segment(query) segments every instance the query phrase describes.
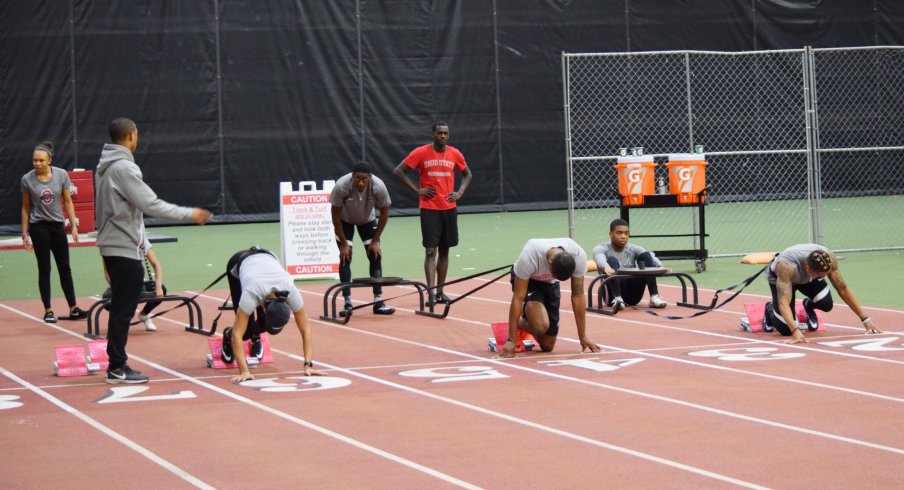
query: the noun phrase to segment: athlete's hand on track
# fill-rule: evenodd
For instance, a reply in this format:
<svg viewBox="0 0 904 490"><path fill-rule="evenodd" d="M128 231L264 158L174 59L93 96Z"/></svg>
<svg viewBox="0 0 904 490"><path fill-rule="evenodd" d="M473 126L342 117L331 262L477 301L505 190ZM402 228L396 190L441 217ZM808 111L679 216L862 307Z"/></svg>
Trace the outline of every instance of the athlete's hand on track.
<svg viewBox="0 0 904 490"><path fill-rule="evenodd" d="M323 376L326 374L321 371L316 370L311 367L307 366L305 366L304 370L305 376Z"/></svg>
<svg viewBox="0 0 904 490"><path fill-rule="evenodd" d="M875 325L872 320L868 320L864 325L865 330L866 330L865 334L871 334L882 333L882 331L877 327Z"/></svg>
<svg viewBox="0 0 904 490"><path fill-rule="evenodd" d="M782 341L782 343L788 344L805 343L809 342L799 329L796 329L792 335L792 338L787 340Z"/></svg>
<svg viewBox="0 0 904 490"><path fill-rule="evenodd" d="M232 381L235 382L239 383L247 380L251 380L255 379L253 375L249 372L246 371L232 378Z"/></svg>
<svg viewBox="0 0 904 490"><path fill-rule="evenodd" d="M583 352L588 349L592 352L600 352L601 349L596 343L585 337L580 339L581 347Z"/></svg>
<svg viewBox="0 0 904 490"><path fill-rule="evenodd" d="M497 359L502 358L514 358L515 356L516 345L514 341L508 340L503 346L498 355L493 357Z"/></svg>

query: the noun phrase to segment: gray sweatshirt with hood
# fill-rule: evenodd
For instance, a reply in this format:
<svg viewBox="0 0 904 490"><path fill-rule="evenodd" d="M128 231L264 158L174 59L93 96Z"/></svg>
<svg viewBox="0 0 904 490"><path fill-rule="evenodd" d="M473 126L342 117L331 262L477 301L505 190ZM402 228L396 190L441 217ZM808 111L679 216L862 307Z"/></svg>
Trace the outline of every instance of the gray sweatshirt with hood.
<svg viewBox="0 0 904 490"><path fill-rule="evenodd" d="M153 190L144 182L142 173L129 149L122 146L108 143L104 145L97 169L95 182L96 198L95 206L97 237L96 243L102 256L117 256L139 260L139 247L142 242L143 213L154 217L185 221L191 220L192 208L178 206L159 199Z"/></svg>

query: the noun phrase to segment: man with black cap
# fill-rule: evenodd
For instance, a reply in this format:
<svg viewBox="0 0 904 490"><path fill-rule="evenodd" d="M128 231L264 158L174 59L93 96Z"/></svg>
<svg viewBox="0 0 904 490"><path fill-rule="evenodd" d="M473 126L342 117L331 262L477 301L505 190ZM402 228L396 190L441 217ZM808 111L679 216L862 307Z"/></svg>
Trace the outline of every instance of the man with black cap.
<svg viewBox="0 0 904 490"><path fill-rule="evenodd" d="M382 278L380 237L388 221L391 202L387 188L383 181L372 174L372 167L368 162L360 161L353 165L352 172L339 178L331 192L332 221L340 256L339 276L342 283L351 281L351 268L353 239L356 227L361 238L370 264L369 273L371 278ZM373 285L374 298L373 313L383 315L391 315L396 311L381 300L382 289L380 285ZM344 310L339 314L344 317L352 307L349 287L342 290L344 301ZM375 208L379 210L379 220L375 215Z"/></svg>
<svg viewBox="0 0 904 490"><path fill-rule="evenodd" d="M295 323L302 337L304 357L304 375L321 375L313 367L312 357L313 349L311 329L305 313L303 300L290 275L284 270L276 256L271 252L256 246L233 254L227 264L227 274L235 319L234 325L225 329L223 335L222 358L225 363L237 362L240 372L232 381L237 382L253 379L244 356L243 341L251 339L251 355L259 359L264 355L260 337L261 333L279 334L294 313Z"/></svg>

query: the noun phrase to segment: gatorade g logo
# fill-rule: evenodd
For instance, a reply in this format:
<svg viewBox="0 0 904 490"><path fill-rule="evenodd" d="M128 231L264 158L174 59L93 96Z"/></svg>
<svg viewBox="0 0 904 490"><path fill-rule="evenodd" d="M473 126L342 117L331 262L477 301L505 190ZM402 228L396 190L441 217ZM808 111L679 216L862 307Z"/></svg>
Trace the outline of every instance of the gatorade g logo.
<svg viewBox="0 0 904 490"><path fill-rule="evenodd" d="M642 187L643 178L647 170L639 165L630 165L624 170L624 174L627 184L628 190L628 194L635 195L643 194Z"/></svg>
<svg viewBox="0 0 904 490"><path fill-rule="evenodd" d="M691 193L695 174L698 170L696 166L690 166L686 167L676 167L676 174L678 178L678 184L679 192L684 193Z"/></svg>
<svg viewBox="0 0 904 490"><path fill-rule="evenodd" d="M52 190L48 188L42 190L40 199L43 204L47 205L51 205L54 201L54 196Z"/></svg>

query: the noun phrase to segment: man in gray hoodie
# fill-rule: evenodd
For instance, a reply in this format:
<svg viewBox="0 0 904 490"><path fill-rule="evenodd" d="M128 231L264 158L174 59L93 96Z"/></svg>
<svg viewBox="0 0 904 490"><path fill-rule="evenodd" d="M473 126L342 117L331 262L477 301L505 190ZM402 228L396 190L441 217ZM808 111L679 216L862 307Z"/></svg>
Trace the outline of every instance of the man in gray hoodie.
<svg viewBox="0 0 904 490"><path fill-rule="evenodd" d="M143 214L182 221L192 221L202 225L212 217L212 213L203 209L178 206L159 199L153 190L143 182L142 172L135 162L133 154L137 146L138 132L134 122L125 118L118 118L111 122L109 133L112 142L104 145L96 172L96 208L97 244L109 276L112 294L107 334L107 353L110 359L105 381L110 384L127 383L146 383L149 379L125 364L128 358L125 349L128 337L130 321L137 307L143 279L143 271L138 249L143 241Z"/></svg>

